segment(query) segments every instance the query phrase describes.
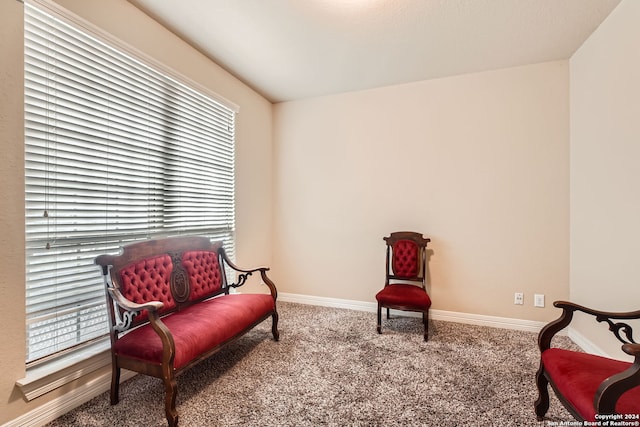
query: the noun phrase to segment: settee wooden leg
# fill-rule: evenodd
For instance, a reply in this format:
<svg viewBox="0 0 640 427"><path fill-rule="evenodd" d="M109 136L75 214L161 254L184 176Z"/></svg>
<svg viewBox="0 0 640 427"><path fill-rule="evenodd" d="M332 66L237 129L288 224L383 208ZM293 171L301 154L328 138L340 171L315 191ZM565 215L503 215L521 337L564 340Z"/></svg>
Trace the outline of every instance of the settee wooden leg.
<svg viewBox="0 0 640 427"><path fill-rule="evenodd" d="M165 412L169 427L176 427L178 424L178 414L175 406L177 390L177 384L175 379L172 375L172 377L164 379L165 389Z"/></svg>
<svg viewBox="0 0 640 427"><path fill-rule="evenodd" d="M121 370L117 365L115 361L112 361L112 375L111 380L110 401L111 405L116 405L119 401L119 396L120 374Z"/></svg>
<svg viewBox="0 0 640 427"><path fill-rule="evenodd" d="M543 421L546 414L549 408L550 403L549 399L548 388L548 381L544 374L544 367L542 362L540 362L540 366L537 372L536 377L536 383L538 390L538 398L535 403L535 410L537 417L537 421Z"/></svg>
<svg viewBox="0 0 640 427"><path fill-rule="evenodd" d="M279 341L279 332L277 326L278 326L278 322L279 316L276 310L272 315L272 334L274 338L275 341Z"/></svg>
<svg viewBox="0 0 640 427"><path fill-rule="evenodd" d="M377 330L378 334L380 334L382 333L381 328L381 313L382 309L380 305L381 304L378 304L377 311Z"/></svg>

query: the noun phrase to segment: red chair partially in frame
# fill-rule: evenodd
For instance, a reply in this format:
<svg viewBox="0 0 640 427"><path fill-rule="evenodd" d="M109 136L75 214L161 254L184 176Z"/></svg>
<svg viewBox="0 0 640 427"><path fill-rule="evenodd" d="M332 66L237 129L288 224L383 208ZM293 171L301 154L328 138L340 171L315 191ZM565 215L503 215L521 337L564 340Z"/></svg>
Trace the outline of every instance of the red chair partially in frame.
<svg viewBox="0 0 640 427"><path fill-rule="evenodd" d="M550 404L548 389L549 384L560 401L576 420L588 423L601 421L603 425L610 425L605 421L640 422L640 344L634 342L631 325L620 320L640 320L640 310L629 312L609 312L596 310L566 301L555 301L554 306L562 309L562 314L558 319L547 324L539 333L538 344L540 351L540 364L536 377L536 383L539 395L535 403L535 411L539 422L544 419ZM552 340L555 335L570 324L576 311L582 313L595 321L608 324L609 329L622 344L621 350L635 359L632 363L582 352L553 347Z"/></svg>

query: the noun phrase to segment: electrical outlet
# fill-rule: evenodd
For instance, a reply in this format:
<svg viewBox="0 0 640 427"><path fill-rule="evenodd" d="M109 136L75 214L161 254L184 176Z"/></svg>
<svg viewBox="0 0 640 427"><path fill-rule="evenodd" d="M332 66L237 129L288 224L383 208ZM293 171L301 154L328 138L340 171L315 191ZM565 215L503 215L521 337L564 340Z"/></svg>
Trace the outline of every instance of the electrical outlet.
<svg viewBox="0 0 640 427"><path fill-rule="evenodd" d="M522 305L524 297L523 298L523 293L519 292L516 292L514 298L514 304L518 305Z"/></svg>
<svg viewBox="0 0 640 427"><path fill-rule="evenodd" d="M534 306L537 307L544 307L545 305L545 299L544 294L535 294L534 297Z"/></svg>

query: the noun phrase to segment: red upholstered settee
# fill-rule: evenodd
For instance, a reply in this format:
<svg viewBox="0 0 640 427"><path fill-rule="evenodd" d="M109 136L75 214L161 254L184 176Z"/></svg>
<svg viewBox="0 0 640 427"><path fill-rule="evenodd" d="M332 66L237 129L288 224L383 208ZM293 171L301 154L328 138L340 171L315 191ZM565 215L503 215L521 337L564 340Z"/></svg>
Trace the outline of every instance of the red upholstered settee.
<svg viewBox="0 0 640 427"><path fill-rule="evenodd" d="M541 354L540 366L536 378L539 396L535 404L535 409L538 420L542 421L549 407L548 383L550 384L559 399L571 414L579 421L593 422L597 425L615 425L609 422L629 422L631 426L640 421L640 345L634 342L631 325L616 320L640 319L640 311L617 313L600 311L563 301L556 301L553 306L563 309L561 317L547 325L539 332L538 343ZM551 342L554 335L569 325L576 311L587 314L599 322L604 322L609 325L609 329L622 344L622 350L627 354L634 357L633 363L621 361L586 353L551 347Z"/></svg>
<svg viewBox="0 0 640 427"><path fill-rule="evenodd" d="M107 290L107 303L109 312L112 362L111 405L119 401L120 372L122 368L163 379L165 391L165 411L169 426L177 426L178 416L175 406L177 389L176 375L216 352L223 346L235 340L266 319L272 317L272 333L275 340L279 339L276 303L277 293L275 285L267 276L265 267L248 270L239 268L229 260L220 242L213 243L206 237L189 236L149 240L125 246L120 255L102 255L96 258L96 264L101 266ZM269 294L230 293L230 289L243 285L252 273L259 273L263 282L268 286ZM237 283L228 283L225 271L225 265L237 274Z"/></svg>

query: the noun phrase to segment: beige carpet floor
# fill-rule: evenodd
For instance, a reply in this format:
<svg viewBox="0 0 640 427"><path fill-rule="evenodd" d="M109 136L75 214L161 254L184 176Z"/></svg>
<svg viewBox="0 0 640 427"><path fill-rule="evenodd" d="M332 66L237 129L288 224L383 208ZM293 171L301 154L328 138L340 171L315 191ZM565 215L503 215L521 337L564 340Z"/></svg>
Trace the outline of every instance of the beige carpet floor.
<svg viewBox="0 0 640 427"><path fill-rule="evenodd" d="M182 427L236 426L544 426L550 423L536 421L533 405L537 395L534 376L538 366L537 334L526 332L431 320L431 336L428 342L423 341L421 320L414 317L397 317L383 322L383 335L376 334L374 313L279 302L281 341L273 341L268 320L231 345L179 377L177 407ZM120 404L111 407L107 392L50 423L48 427L89 426L166 426L161 380L138 375L121 385ZM571 416L552 395L549 421L572 421ZM553 345L576 348L567 337L558 337Z"/></svg>

